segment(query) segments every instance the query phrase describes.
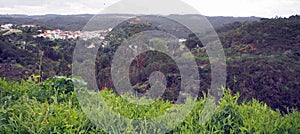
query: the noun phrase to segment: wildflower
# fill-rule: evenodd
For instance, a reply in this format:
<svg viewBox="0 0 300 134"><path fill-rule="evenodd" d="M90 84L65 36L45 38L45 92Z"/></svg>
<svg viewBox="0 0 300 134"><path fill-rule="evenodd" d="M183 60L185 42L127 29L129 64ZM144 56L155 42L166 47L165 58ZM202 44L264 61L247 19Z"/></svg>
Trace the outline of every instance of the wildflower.
<svg viewBox="0 0 300 134"><path fill-rule="evenodd" d="M246 51L246 48L240 48L240 51Z"/></svg>
<svg viewBox="0 0 300 134"><path fill-rule="evenodd" d="M101 90L105 90L106 88L107 87L103 86L102 85Z"/></svg>
<svg viewBox="0 0 300 134"><path fill-rule="evenodd" d="M40 115L42 115L42 112L39 112L41 113L37 113Z"/></svg>
<svg viewBox="0 0 300 134"><path fill-rule="evenodd" d="M258 50L257 49L255 46L251 45L250 47L252 51Z"/></svg>
<svg viewBox="0 0 300 134"><path fill-rule="evenodd" d="M68 122L66 118L63 119L63 120L65 124L65 126L69 126Z"/></svg>
<svg viewBox="0 0 300 134"><path fill-rule="evenodd" d="M45 121L40 124L49 124L49 122Z"/></svg>
<svg viewBox="0 0 300 134"><path fill-rule="evenodd" d="M68 127L69 125L69 123L67 122L65 122L65 126Z"/></svg>
<svg viewBox="0 0 300 134"><path fill-rule="evenodd" d="M78 117L79 116L74 116L74 119L77 119Z"/></svg>

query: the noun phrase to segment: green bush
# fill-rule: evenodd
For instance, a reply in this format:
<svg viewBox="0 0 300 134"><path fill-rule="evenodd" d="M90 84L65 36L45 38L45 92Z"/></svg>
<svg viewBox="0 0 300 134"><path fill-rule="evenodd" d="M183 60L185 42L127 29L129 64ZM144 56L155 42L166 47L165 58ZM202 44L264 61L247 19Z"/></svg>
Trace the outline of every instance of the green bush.
<svg viewBox="0 0 300 134"><path fill-rule="evenodd" d="M102 130L90 121L87 117L87 113L79 106L73 87L74 78L56 77L47 80L41 83L37 83L33 81L10 82L0 78L0 133L105 133L105 130ZM274 111L266 105L253 99L248 102L238 103L239 94L232 96L227 88L223 97L211 118L205 123L199 122L204 105L207 100L205 97L196 102L193 109L181 124L169 133L296 133L300 133L300 116L299 112L295 111L285 115L281 115L279 111ZM150 119L163 114L168 110L176 105L162 100L156 101L150 105L139 106L128 102L126 98L119 97L110 90L106 90L95 92L83 90L94 95L101 95L105 101L109 108L105 109L101 109L102 112L98 112L99 117L103 117L98 120L105 120L113 124L120 123L119 120L108 119L103 112L113 110L123 116L132 119ZM133 127L138 124L133 124L130 122L122 122L127 126L121 131L113 130L117 133L159 133L161 130L152 130L155 126L147 122L143 122L144 127ZM99 126L103 126L100 121Z"/></svg>

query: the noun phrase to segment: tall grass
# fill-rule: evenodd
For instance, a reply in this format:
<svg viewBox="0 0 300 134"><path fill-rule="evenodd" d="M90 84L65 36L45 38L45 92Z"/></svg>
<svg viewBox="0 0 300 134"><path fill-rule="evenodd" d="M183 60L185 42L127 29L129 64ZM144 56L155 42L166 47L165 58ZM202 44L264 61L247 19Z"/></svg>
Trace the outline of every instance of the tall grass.
<svg viewBox="0 0 300 134"><path fill-rule="evenodd" d="M89 120L81 108L77 100L76 95L73 89L72 79L63 77L53 78L47 80L42 83L35 83L34 81L10 82L0 78L0 133L105 133L105 131L98 127L101 123L96 125ZM285 115L281 115L279 111L274 111L265 104L255 100L238 104L239 94L231 95L227 88L224 95L212 117L204 124L199 121L202 118L201 115L204 105L207 100L205 98L198 100L195 104L193 109L183 122L168 133L293 133L297 134L300 133L300 112L294 111ZM127 100L115 95L111 90L104 90L93 94L102 95L109 108L102 111L113 111L131 119L144 119L145 126L136 128L134 124L129 120L123 131L117 130L109 130L116 133L148 133L150 132L159 133L161 130L148 130L158 128L152 124L147 123L147 119L153 118L163 114L176 105L162 100L158 100L150 105L142 106L129 103ZM106 119L101 113L99 113L103 120L107 120L114 124L119 120Z"/></svg>

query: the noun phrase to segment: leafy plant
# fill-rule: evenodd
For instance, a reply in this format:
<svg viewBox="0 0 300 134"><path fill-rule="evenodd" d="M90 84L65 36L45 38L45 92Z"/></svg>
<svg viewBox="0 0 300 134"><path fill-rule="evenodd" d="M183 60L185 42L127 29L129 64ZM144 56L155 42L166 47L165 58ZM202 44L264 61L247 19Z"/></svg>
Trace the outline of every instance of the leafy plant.
<svg viewBox="0 0 300 134"><path fill-rule="evenodd" d="M79 105L73 89L73 82L80 82L80 80L74 78L60 77L55 77L45 81L42 83L38 83L30 81L14 82L9 82L0 78L0 132L3 133L105 133L105 129L98 128L105 125L101 123L108 122L112 125L117 124L124 124L117 129L109 130L116 133L158 133L162 131L145 119L151 119L163 114L171 109L175 106L182 107L177 104L173 104L160 99L149 105L141 106L128 102L129 98L117 96L111 90L105 89L98 92L81 89L83 91L96 96L102 96L105 102L109 107L102 109L96 113L99 118L95 118L100 124L95 124L87 118L87 111L83 111ZM200 123L205 102L208 101L205 96L196 102L193 109L188 116L184 119L182 123L169 133L296 133L300 133L300 113L296 111L283 115L278 111L274 111L265 104L254 99L248 102L238 103L240 95L238 94L232 96L229 89L224 89L225 93L216 110L210 119L205 123ZM140 124L134 124L130 120L127 122L120 122L119 118L122 116L131 119L145 120ZM113 111L121 116L109 116L105 113ZM136 125L142 125L139 127Z"/></svg>

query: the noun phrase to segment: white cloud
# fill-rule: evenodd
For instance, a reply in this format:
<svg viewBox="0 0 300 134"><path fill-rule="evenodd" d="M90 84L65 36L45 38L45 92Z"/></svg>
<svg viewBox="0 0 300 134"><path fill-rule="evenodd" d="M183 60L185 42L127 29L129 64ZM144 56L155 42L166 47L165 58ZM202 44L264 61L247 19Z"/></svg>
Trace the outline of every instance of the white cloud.
<svg viewBox="0 0 300 134"><path fill-rule="evenodd" d="M195 14L196 12L196 10L194 10L187 4L181 1L177 0L130 0L123 0L108 8L103 11L106 13L116 13L135 14L161 14L165 15L170 14Z"/></svg>
<svg viewBox="0 0 300 134"><path fill-rule="evenodd" d="M300 1L298 0L184 0L185 2L189 4L195 8L202 14L212 16L249 16L270 17L275 17L276 15L280 16L287 17L291 15L300 14Z"/></svg>
<svg viewBox="0 0 300 134"><path fill-rule="evenodd" d="M118 0L80 0L76 1L72 0L51 0L46 1L36 0L28 0L24 1L18 0L0 0L0 14L27 14L31 15L52 14L82 14L86 13L95 14L100 12L101 10L117 1Z"/></svg>
<svg viewBox="0 0 300 134"><path fill-rule="evenodd" d="M300 14L300 0L181 0L187 3L191 6L198 10L200 14L211 16L248 16L271 17L280 16L287 17L291 15ZM54 0L15 0L0 0L0 14L28 14L32 15L43 14L78 14L89 13L94 14L98 13L105 8L121 0ZM152 9L157 7L162 7L162 5L171 5L176 2L165 3L166 0L162 0L155 6L149 6L149 12L156 11ZM159 12L163 12L168 13L173 12L173 10L168 10L168 11L161 8ZM174 11L180 10L180 7L176 8ZM134 6L134 1L131 5ZM139 1L145 1L143 0L136 0Z"/></svg>

